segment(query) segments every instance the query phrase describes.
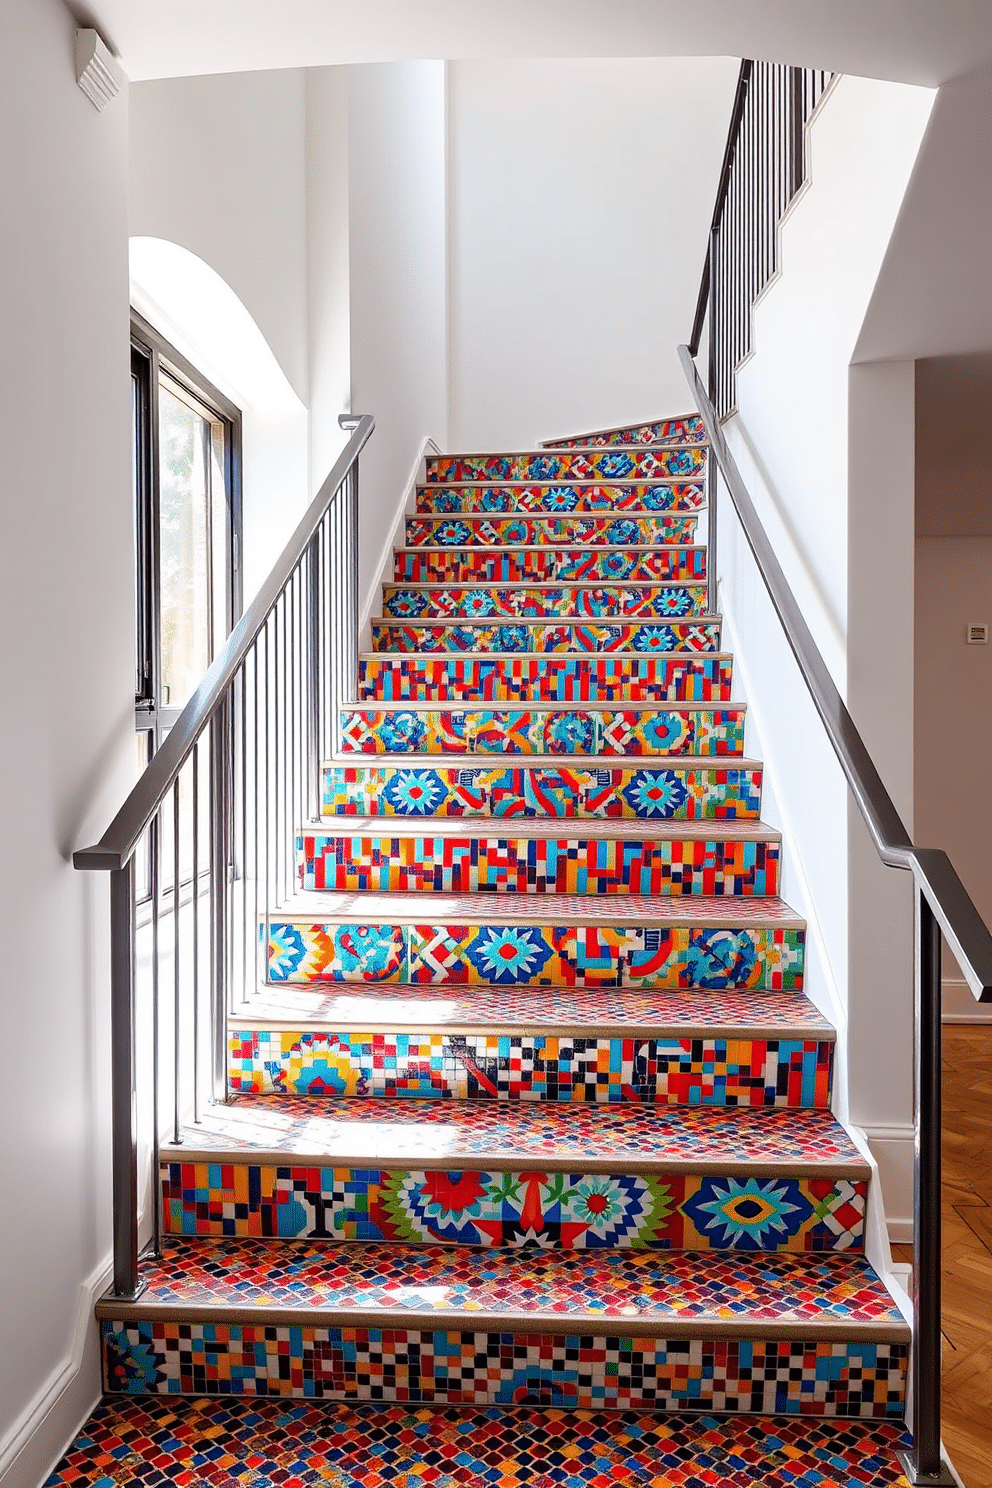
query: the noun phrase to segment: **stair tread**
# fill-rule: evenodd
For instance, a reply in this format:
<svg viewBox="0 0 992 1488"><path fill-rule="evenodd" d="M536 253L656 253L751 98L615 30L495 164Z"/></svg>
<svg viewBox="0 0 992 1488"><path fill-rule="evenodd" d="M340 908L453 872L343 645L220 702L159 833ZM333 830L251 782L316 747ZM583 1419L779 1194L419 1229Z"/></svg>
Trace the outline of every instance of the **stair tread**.
<svg viewBox="0 0 992 1488"><path fill-rule="evenodd" d="M667 509L646 509L602 506L593 508L563 507L559 509L494 509L462 511L406 512L407 519L411 521L442 522L446 520L456 520L462 522L521 519L526 520L556 520L573 516L583 519L590 518L607 522L611 520L670 519L674 522L694 519L698 513L707 510L705 505L693 507L687 511ZM523 482L501 481L500 486L530 489L547 486L555 488L563 483L532 481ZM674 484L673 478L659 481L608 481L609 486L626 486L632 489L649 485ZM447 491L455 490L460 486L471 488L479 487L479 482L446 482L443 487ZM435 483L419 486L420 491L429 493L436 489ZM593 483L568 482L570 492L575 486Z"/></svg>
<svg viewBox="0 0 992 1488"><path fill-rule="evenodd" d="M522 920L543 925L586 924L594 926L627 924L689 927L736 928L751 925L772 925L776 927L803 929L806 921L777 896L748 897L694 896L690 904L683 901L689 897L667 898L660 896L618 895L598 898L594 895L523 895L491 893L453 895L438 893L391 893L317 891L297 893L283 906L270 912L269 919L281 923L302 920L315 923L410 924L478 923L507 924Z"/></svg>
<svg viewBox="0 0 992 1488"><path fill-rule="evenodd" d="M235 1311L313 1320L323 1314L402 1319L404 1327L420 1320L433 1329L444 1319L479 1330L492 1318L497 1326L570 1332L593 1325L629 1334L676 1328L686 1336L717 1333L722 1336L789 1335L800 1327L806 1336L864 1336L905 1341L910 1330L880 1278L860 1255L694 1253L595 1249L549 1252L533 1247L500 1250L355 1242L345 1245L286 1240L272 1248L264 1239L201 1239L166 1243L161 1261L147 1262L141 1270L148 1290L132 1305L108 1297L98 1304L98 1314L105 1317L154 1316L160 1308L189 1315Z"/></svg>
<svg viewBox="0 0 992 1488"><path fill-rule="evenodd" d="M654 552L668 553L682 550L706 552L706 544L688 542L670 543L606 545L584 543L557 539L543 544L486 544L472 549L473 554L499 555L503 553L536 552L567 552L578 551L587 552L591 555L600 555ZM447 555L456 554L464 550L457 544L444 545L420 545L397 547L393 552L400 555L411 554L415 555L434 554Z"/></svg>
<svg viewBox="0 0 992 1488"><path fill-rule="evenodd" d="M109 1463L127 1462L132 1481L145 1481L145 1470L168 1482L231 1483L232 1466L254 1458L264 1465L251 1471L255 1488L312 1482L316 1456L324 1475L340 1488L381 1488L445 1483L450 1488L497 1482L504 1488L547 1482L566 1488L617 1482L687 1488L703 1483L760 1482L763 1488L798 1488L825 1483L824 1475L865 1488L908 1488L895 1454L911 1442L902 1425L893 1421L703 1413L664 1415L644 1408L617 1413L517 1405L501 1407L453 1406L440 1410L409 1402L236 1398L226 1393L215 1399L128 1395L106 1396L48 1480L49 1488L107 1488Z"/></svg>
<svg viewBox="0 0 992 1488"><path fill-rule="evenodd" d="M324 985L271 984L232 1015L233 1027L341 1031L346 1029L422 1031L427 1027L454 1032L525 1031L564 1037L591 1037L596 1030L612 1036L656 1037L801 1038L834 1041L833 1026L802 993L757 991L743 998L700 989L671 992L621 988L408 985L392 988L387 983L367 992L334 990Z"/></svg>
<svg viewBox="0 0 992 1488"><path fill-rule="evenodd" d="M531 590L558 589L575 590L584 589L629 591L647 588L686 588L707 589L706 580L684 579L662 579L620 580L591 578L581 579L543 579L508 581L493 580L467 581L455 580L431 582L394 579L383 581L383 590L396 589L426 591L444 591L466 589L473 591L484 590ZM699 620L700 616L694 615L690 617L678 616L672 618ZM606 617L589 616L586 620L593 621ZM492 621L493 616L485 617Z"/></svg>
<svg viewBox="0 0 992 1488"><path fill-rule="evenodd" d="M779 843L782 839L781 832L759 821L730 819L678 819L506 817L348 817L316 826L309 823L297 831L305 837L330 837L383 836L397 839L433 837L481 839L485 837L548 840L591 838L599 840L750 842Z"/></svg>
<svg viewBox="0 0 992 1488"><path fill-rule="evenodd" d="M524 625L544 626L549 628L611 626L623 625L649 629L679 627L695 628L722 624L722 615L710 613L700 613L695 615L663 617L655 616L641 617L634 615L597 616L573 615L560 616L492 615L394 617L381 615L373 616L370 623L374 626L440 628L454 624L460 627L472 625L495 627L514 627ZM594 656L620 654L609 652L586 651L577 653L556 652L549 654ZM637 653L643 655L672 655L669 651L647 652ZM697 651L695 655L708 656L715 653L708 651ZM383 587L416 587L392 583ZM445 588L466 586L439 585L434 587ZM521 588L535 587L531 585L517 585ZM503 588L515 586L498 585L493 587ZM376 656L390 653L377 651ZM705 584L697 584L697 588L705 588Z"/></svg>
<svg viewBox="0 0 992 1488"><path fill-rule="evenodd" d="M510 459L522 456L533 456L548 458L564 455L591 454L611 454L652 453L659 450L680 451L697 449L708 450L708 443L704 438L690 441L654 442L616 446L582 446L572 449L543 446L514 448L509 450L469 451L448 451L443 454L427 456L428 461L445 460L494 459Z"/></svg>
<svg viewBox="0 0 992 1488"><path fill-rule="evenodd" d="M591 663L606 662L626 665L632 662L670 662L676 665L692 662L728 662L733 660L733 653L721 651L674 650L666 652L588 652L574 653L552 652L495 652L487 650L419 653L406 653L383 651L361 652L358 660L364 663L373 662L401 669L412 661L419 662L484 659L494 661L505 659L522 662L539 661L552 661L559 663L587 662Z"/></svg>
<svg viewBox="0 0 992 1488"><path fill-rule="evenodd" d="M842 1126L827 1109L811 1108L683 1106L640 1102L462 1101L400 1097L279 1096L236 1095L227 1104L207 1108L201 1125L185 1127L181 1144L163 1143L162 1159L181 1162L247 1158L285 1162L289 1156L323 1157L342 1167L375 1164L442 1170L504 1168L520 1171L535 1169L636 1173L710 1172L741 1177L821 1174L867 1179L870 1167Z"/></svg>

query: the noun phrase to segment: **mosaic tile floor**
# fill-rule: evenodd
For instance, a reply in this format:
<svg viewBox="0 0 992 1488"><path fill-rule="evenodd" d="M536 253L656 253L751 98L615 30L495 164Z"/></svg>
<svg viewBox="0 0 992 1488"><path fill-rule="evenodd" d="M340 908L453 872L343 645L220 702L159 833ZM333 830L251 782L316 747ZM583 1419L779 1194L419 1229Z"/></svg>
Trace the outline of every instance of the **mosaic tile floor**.
<svg viewBox="0 0 992 1488"><path fill-rule="evenodd" d="M232 1488L429 1488L615 1488L826 1488L909 1488L895 1458L896 1448L910 1444L902 1427L894 1422L690 1415L659 1416L650 1412L594 1413L519 1407L434 1409L404 1405L315 1403L307 1401L117 1397L101 1403L45 1484L45 1488L194 1487Z"/></svg>
<svg viewBox="0 0 992 1488"><path fill-rule="evenodd" d="M312 1097L245 1096L206 1110L202 1126L185 1128L182 1148L163 1145L163 1156L183 1160L186 1153L221 1148L229 1152L279 1151L370 1161L417 1158L454 1166L469 1159L529 1163L602 1160L643 1169L684 1165L697 1172L714 1165L720 1172L782 1168L793 1172L825 1166L832 1172L868 1176L868 1165L830 1111L662 1106L629 1103L597 1107L591 1103L501 1102L496 1110L480 1102L332 1099L315 1103Z"/></svg>
<svg viewBox="0 0 992 1488"><path fill-rule="evenodd" d="M148 1261L141 1270L147 1289L132 1307L110 1298L100 1303L100 1314L117 1320L165 1306L182 1306L184 1318L248 1308L306 1316L321 1312L340 1314L398 1313L430 1317L432 1326L462 1320L476 1330L490 1318L524 1320L531 1331L569 1331L613 1321L630 1337L661 1329L674 1338L673 1323L691 1320L694 1338L708 1330L723 1336L796 1336L797 1326L815 1326L817 1339L836 1333L853 1339L868 1324L872 1340L906 1341L909 1329L880 1280L862 1256L667 1252L613 1249L549 1251L534 1248L495 1250L390 1244L329 1245L289 1240L275 1247L263 1239L167 1241L161 1262Z"/></svg>
<svg viewBox="0 0 992 1488"><path fill-rule="evenodd" d="M731 1037L742 1037L750 1031L766 1036L811 1033L833 1037L831 1024L803 994L756 991L741 999L699 989L688 992L664 992L623 989L426 986L393 990L387 985L367 994L338 992L317 987L265 986L234 1015L239 1027L242 1019L268 1027L286 1024L298 1029L313 1023L332 1028L387 1025L393 1029L408 1027L529 1029L544 1031L552 1025L558 1035L600 1028L643 1035L721 1030Z"/></svg>

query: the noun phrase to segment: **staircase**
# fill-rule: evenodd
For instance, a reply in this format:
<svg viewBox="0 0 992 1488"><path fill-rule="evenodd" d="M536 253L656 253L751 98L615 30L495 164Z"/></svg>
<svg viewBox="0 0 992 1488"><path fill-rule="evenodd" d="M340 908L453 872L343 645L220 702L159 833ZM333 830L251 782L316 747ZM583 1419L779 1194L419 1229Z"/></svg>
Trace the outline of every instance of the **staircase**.
<svg viewBox="0 0 992 1488"><path fill-rule="evenodd" d="M870 1166L830 1110L835 1032L803 993L805 924L779 896L781 835L760 821L761 764L744 756L745 717L715 615L706 613L706 547L693 542L704 505L706 449L692 415L570 440L521 454L431 456L360 672L360 697L342 717L344 749L323 768L323 817L296 836L297 893L260 925L265 983L229 1025L229 1099L161 1150L164 1253L144 1265L141 1297L100 1302L107 1399L49 1483L138 1481L153 1443L171 1481L564 1484L905 1484L894 1455L902 1435L909 1326L863 1253Z"/></svg>

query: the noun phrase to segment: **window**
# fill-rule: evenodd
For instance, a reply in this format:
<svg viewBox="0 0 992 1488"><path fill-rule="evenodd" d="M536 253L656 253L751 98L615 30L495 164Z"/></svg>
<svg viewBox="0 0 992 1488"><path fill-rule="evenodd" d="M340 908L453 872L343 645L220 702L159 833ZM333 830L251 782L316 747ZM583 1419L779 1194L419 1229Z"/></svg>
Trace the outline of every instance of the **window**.
<svg viewBox="0 0 992 1488"><path fill-rule="evenodd" d="M133 316L131 350L136 581L135 590L135 713L138 771L144 768L175 722L240 613L241 433L240 412L147 323ZM191 843L180 843L181 875L191 873ZM163 841L163 880L172 878L172 845ZM139 864L139 888L143 898L149 893L148 864Z"/></svg>

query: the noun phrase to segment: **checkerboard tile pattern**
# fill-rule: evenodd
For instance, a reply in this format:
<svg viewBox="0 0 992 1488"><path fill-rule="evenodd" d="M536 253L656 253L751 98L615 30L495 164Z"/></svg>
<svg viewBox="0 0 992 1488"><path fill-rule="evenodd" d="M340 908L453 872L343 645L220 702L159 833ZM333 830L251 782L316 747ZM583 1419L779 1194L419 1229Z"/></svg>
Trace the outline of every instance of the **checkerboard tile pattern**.
<svg viewBox="0 0 992 1488"><path fill-rule="evenodd" d="M477 546L473 547L398 550L394 556L394 580L398 583L441 583L460 584L590 582L690 582L706 578L706 547L663 546L641 549L626 547L589 550L572 546L515 546L501 548Z"/></svg>
<svg viewBox="0 0 992 1488"><path fill-rule="evenodd" d="M488 701L651 702L728 701L731 697L732 665L728 657L573 657L552 655L544 657L520 656L506 658L378 656L362 659L359 668L359 698L391 701L463 700L476 703Z"/></svg>
<svg viewBox="0 0 992 1488"><path fill-rule="evenodd" d="M613 1483L652 1484L657 1488L700 1488L732 1483L748 1488L909 1488L894 1454L910 1440L897 1423L885 1420L736 1415L574 1412L530 1404L484 1408L292 1401L284 1399L190 1398L116 1395L104 1400L45 1483L45 1488L114 1488L118 1484L202 1484L225 1488L236 1482L256 1488L297 1488L324 1482L338 1488L471 1488L486 1482L498 1488L532 1488L548 1482L558 1488L602 1488Z"/></svg>
<svg viewBox="0 0 992 1488"><path fill-rule="evenodd" d="M111 1393L250 1395L354 1401L372 1400L459 1405L515 1405L538 1401L568 1409L710 1410L901 1419L907 1349L905 1344L808 1341L621 1338L592 1334L459 1332L166 1321L158 1319L133 1323L110 1320L103 1323L105 1387Z"/></svg>

